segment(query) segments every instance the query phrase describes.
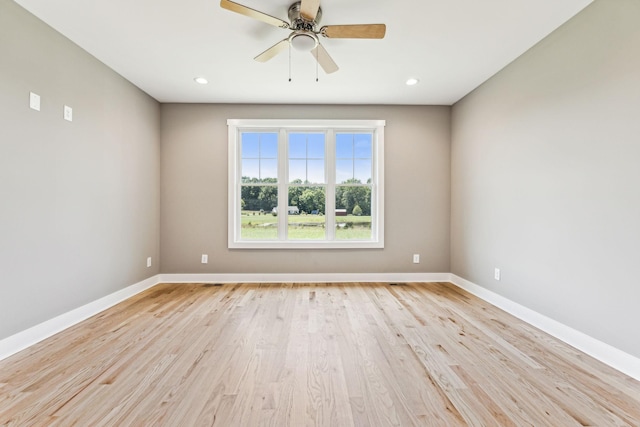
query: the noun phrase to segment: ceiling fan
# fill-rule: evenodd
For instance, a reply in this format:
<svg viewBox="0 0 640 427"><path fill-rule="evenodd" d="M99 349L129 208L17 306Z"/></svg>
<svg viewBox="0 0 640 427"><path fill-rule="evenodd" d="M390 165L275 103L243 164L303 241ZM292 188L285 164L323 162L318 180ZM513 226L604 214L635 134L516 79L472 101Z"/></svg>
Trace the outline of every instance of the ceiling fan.
<svg viewBox="0 0 640 427"><path fill-rule="evenodd" d="M258 62L266 62L289 46L301 50L310 51L319 64L327 74L337 71L338 67L326 50L319 42L319 35L328 38L348 38L381 39L385 36L386 26L381 24L329 25L317 29L322 15L322 10L320 6L320 0L303 0L293 3L288 10L289 23L280 19L240 4L227 0L221 0L220 6L225 9L253 18L272 25L292 31L290 35L254 58Z"/></svg>

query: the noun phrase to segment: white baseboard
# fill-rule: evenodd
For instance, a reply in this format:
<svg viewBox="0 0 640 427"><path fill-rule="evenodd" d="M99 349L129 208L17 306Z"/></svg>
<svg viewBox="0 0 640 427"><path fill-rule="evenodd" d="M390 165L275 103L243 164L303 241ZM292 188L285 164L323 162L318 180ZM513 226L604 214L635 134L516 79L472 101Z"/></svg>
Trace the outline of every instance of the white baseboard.
<svg viewBox="0 0 640 427"><path fill-rule="evenodd" d="M0 341L0 360L4 359L22 350L70 327L86 319L159 283L159 274L149 278L70 311L1 340Z"/></svg>
<svg viewBox="0 0 640 427"><path fill-rule="evenodd" d="M487 302L503 310L564 342L635 379L640 381L640 359L550 318L499 295L452 273L449 278L452 283Z"/></svg>
<svg viewBox="0 0 640 427"><path fill-rule="evenodd" d="M160 274L160 283L324 283L347 282L398 282L402 283L411 282L450 282L450 273L322 273L312 274L296 273L274 274L247 274L239 273L237 274Z"/></svg>

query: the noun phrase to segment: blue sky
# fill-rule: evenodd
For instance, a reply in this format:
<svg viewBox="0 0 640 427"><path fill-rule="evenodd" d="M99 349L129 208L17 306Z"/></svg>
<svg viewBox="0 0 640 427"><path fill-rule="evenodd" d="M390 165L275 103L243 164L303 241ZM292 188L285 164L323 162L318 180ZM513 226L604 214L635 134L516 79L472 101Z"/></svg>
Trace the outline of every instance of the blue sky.
<svg viewBox="0 0 640 427"><path fill-rule="evenodd" d="M290 133L288 150L289 154L289 182L297 179L311 183L325 183L325 135L321 133ZM372 163L372 134L344 133L336 133L336 182L341 183L354 178L365 184L371 177ZM242 168L242 176L261 179L270 178L277 178L278 133L270 132L243 132L241 142Z"/></svg>
<svg viewBox="0 0 640 427"><path fill-rule="evenodd" d="M372 162L372 134L338 133L336 136L336 182L341 183L354 178L360 180L361 183L365 183L371 178Z"/></svg>

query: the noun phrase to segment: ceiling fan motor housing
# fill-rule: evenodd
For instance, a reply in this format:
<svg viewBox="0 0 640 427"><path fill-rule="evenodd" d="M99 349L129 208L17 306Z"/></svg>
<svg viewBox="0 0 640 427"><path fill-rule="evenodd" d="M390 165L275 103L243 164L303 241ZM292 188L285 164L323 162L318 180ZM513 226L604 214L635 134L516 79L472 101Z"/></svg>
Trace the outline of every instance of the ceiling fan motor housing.
<svg viewBox="0 0 640 427"><path fill-rule="evenodd" d="M321 19L322 15L322 10L319 6L315 19L311 21L304 19L301 15L301 2L299 1L290 6L288 12L288 16L291 24L290 28L294 30L303 30L308 31L315 32L318 25Z"/></svg>

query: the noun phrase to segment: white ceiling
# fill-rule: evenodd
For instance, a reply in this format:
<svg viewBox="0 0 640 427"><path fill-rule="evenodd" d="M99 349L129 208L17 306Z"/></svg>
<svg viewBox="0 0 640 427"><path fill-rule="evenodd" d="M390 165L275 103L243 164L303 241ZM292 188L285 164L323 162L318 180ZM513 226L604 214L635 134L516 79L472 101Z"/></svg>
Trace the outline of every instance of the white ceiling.
<svg viewBox="0 0 640 427"><path fill-rule="evenodd" d="M593 0L322 0L323 17L320 25L384 23L388 26L384 40L320 39L340 68L338 72L327 75L320 69L317 83L315 61L309 53L292 51L292 79L289 83L289 57L288 49L267 63L258 63L252 58L289 35L289 30L284 30L220 8L218 0L14 0L89 52L160 102L223 103L389 104L452 105L588 5ZM294 0L233 0L242 4L288 21L287 9ZM193 82L195 76L204 76L210 81L206 87ZM404 85L408 77L417 77L421 83L411 87Z"/></svg>

